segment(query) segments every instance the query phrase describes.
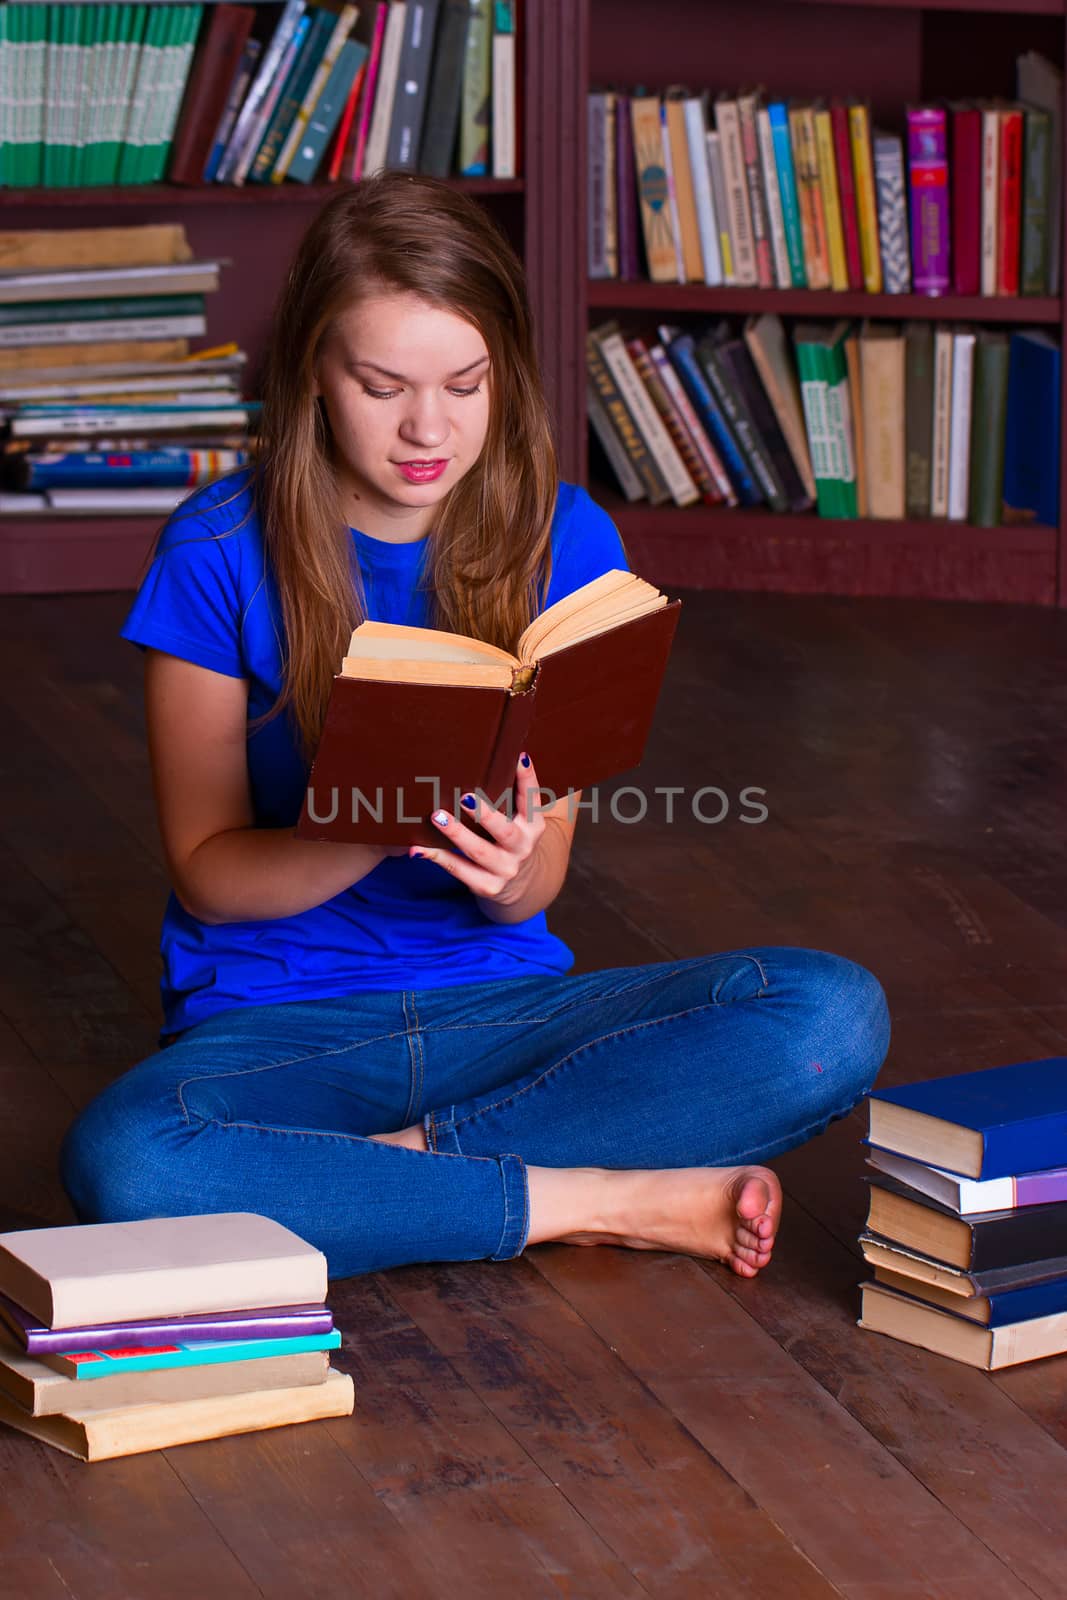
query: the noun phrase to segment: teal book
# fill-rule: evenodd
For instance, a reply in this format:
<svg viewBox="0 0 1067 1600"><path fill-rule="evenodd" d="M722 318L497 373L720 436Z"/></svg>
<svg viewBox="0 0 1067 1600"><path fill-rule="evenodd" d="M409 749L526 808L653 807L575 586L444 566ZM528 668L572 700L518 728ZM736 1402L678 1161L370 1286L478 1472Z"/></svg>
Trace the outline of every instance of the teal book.
<svg viewBox="0 0 1067 1600"><path fill-rule="evenodd" d="M255 182L267 181L328 46L336 21L335 15L330 10L318 9L312 13L309 28L248 174L249 180Z"/></svg>
<svg viewBox="0 0 1067 1600"><path fill-rule="evenodd" d="M326 148L337 126L353 81L368 55L367 45L350 38L343 46L301 138L296 154L290 162L286 176L299 182L310 183L320 168Z"/></svg>
<svg viewBox="0 0 1067 1600"><path fill-rule="evenodd" d="M787 105L783 102L773 102L768 108L783 217L792 286L802 288L807 285L799 204L788 119Z"/></svg>
<svg viewBox="0 0 1067 1600"><path fill-rule="evenodd" d="M152 1371L258 1359L310 1351L324 1351L339 1348L342 1342L340 1330L334 1329L328 1333L265 1338L261 1339L169 1344L160 1346L134 1346L123 1349L78 1351L52 1354L40 1358L55 1370L83 1382L123 1372Z"/></svg>
<svg viewBox="0 0 1067 1600"><path fill-rule="evenodd" d="M173 316L204 315L206 298L202 293L158 296L132 296L115 299L101 299L14 303L0 306L0 327L28 325L35 326L46 323L101 321L122 317Z"/></svg>

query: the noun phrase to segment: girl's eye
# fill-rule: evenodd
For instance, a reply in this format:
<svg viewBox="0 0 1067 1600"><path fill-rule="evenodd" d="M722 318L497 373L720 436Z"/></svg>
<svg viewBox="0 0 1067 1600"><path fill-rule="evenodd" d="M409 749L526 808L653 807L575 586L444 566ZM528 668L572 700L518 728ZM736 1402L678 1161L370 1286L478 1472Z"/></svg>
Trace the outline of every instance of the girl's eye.
<svg viewBox="0 0 1067 1600"><path fill-rule="evenodd" d="M395 397L400 392L395 390L386 391L372 389L364 384L363 389L364 394L370 397L382 400L387 400ZM472 387L464 389L454 388L449 391L457 397L468 397L479 393L481 389L480 383Z"/></svg>

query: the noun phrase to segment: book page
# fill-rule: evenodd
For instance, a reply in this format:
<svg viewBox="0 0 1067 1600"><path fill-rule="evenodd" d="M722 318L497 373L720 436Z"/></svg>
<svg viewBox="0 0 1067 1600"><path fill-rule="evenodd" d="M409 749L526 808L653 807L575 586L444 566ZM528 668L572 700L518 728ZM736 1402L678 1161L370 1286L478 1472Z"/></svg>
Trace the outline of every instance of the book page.
<svg viewBox="0 0 1067 1600"><path fill-rule="evenodd" d="M347 675L360 676L359 663L367 659L380 660L401 659L407 662L422 660L426 661L479 663L488 661L514 668L519 665L518 659L506 650L481 640L440 630L366 620L353 631L342 670ZM356 669L350 671L348 662Z"/></svg>
<svg viewBox="0 0 1067 1600"><path fill-rule="evenodd" d="M520 659L528 664L544 651L545 643L550 636L555 636L552 648L557 649L592 632L603 631L631 613L634 602L638 596L663 598L655 588L634 574L614 569L578 589L541 613L524 631L519 640Z"/></svg>
<svg viewBox="0 0 1067 1600"><path fill-rule="evenodd" d="M341 676L365 680L437 684L451 686L481 686L510 689L520 670L518 663L481 660L455 660L443 661L429 657L382 657L362 656L357 659L346 657L342 663Z"/></svg>

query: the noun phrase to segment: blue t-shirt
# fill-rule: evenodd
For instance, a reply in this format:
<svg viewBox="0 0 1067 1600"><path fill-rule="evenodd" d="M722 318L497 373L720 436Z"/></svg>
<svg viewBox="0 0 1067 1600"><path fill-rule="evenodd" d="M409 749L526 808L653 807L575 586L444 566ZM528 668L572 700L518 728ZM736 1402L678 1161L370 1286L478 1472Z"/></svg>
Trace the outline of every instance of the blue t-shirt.
<svg viewBox="0 0 1067 1600"><path fill-rule="evenodd" d="M574 954L548 930L544 911L516 924L497 924L484 917L470 891L435 863L388 856L362 879L326 903L286 918L207 924L192 916L171 893L164 914L161 943L164 1032L177 1032L232 1007L336 996L357 991L414 989L567 972ZM247 471L224 478L193 495L165 528L156 554L121 630L122 637L249 683L248 720L269 711L281 689L283 628L279 595L268 565ZM628 566L614 523L580 487L561 483L551 532L552 568L546 607L608 570ZM266 828L295 827L309 776L290 720L283 712L263 726L247 741L249 776L256 825ZM430 537L398 545L352 530L370 619L428 626L429 594L417 586Z"/></svg>

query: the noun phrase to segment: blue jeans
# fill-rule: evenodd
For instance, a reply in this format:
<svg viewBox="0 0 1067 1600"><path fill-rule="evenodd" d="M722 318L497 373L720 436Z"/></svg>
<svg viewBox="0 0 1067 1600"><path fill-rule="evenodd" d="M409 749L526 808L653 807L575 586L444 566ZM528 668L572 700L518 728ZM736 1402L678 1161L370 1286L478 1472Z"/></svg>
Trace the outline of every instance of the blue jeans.
<svg viewBox="0 0 1067 1600"><path fill-rule="evenodd" d="M522 1253L530 1225L526 1166L656 1168L762 1162L804 1141L844 1115L869 1091L889 1046L889 1018L882 988L866 969L834 955L793 948L756 948L643 966L403 992L381 992L229 1010L194 1026L118 1079L85 1108L67 1133L61 1154L63 1184L81 1222L249 1209L275 1218L324 1251L333 1278L417 1262L511 1258ZM370 1136L422 1121L427 1151L370 1140Z"/></svg>

